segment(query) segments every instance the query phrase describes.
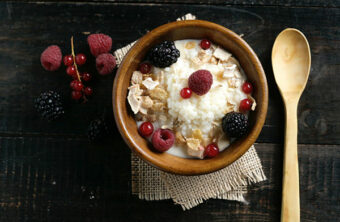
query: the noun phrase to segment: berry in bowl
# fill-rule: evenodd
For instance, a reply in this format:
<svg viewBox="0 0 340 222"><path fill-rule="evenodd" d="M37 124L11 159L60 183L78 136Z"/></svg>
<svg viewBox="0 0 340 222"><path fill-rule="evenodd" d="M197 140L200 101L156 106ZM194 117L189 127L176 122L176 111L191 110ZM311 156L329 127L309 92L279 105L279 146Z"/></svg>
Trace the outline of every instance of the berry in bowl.
<svg viewBox="0 0 340 222"><path fill-rule="evenodd" d="M183 158L212 158L228 147L232 138L238 138L246 134L248 129L248 123L247 118L249 110L255 110L256 104L255 100L251 95L253 86L246 78L245 74L236 58L230 53L207 40L185 39L173 41L165 41L152 48L147 55L146 60L139 65L139 69L133 72L127 98L131 109L135 115L136 122L139 127L139 133L151 142L154 150L160 152L165 152Z"/></svg>
<svg viewBox="0 0 340 222"><path fill-rule="evenodd" d="M252 50L239 36L227 29L216 24L204 21L195 20L171 23L160 27L150 32L140 39L125 57L115 78L113 97L114 109L117 125L123 137L132 150L149 163L165 171L178 174L189 175L194 175L212 172L229 165L247 151L254 142L259 134L265 119L267 108L267 85L265 76L260 63Z"/></svg>

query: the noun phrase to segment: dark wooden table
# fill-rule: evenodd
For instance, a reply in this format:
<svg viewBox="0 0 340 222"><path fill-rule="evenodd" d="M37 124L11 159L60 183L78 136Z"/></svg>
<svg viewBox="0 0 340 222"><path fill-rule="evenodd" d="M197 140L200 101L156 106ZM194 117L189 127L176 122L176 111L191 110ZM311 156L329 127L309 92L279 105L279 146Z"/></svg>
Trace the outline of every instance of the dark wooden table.
<svg viewBox="0 0 340 222"><path fill-rule="evenodd" d="M286 27L295 27L304 32L310 43L312 54L312 68L306 90L301 99L298 112L299 122L299 146L301 213L301 221L340 221L340 90L340 0L320 0L283 1L267 0L257 1L253 0L235 1L211 0L203 4L197 4L192 0L170 0L165 4L159 4L154 1L127 1L65 2L0 3L0 221L279 221L280 214L284 115L282 102L274 81L270 61L272 44L277 34ZM114 142L103 146L89 145L86 136L87 124L106 107L110 106L113 75L96 78L93 84L95 94L88 104L76 104L69 99L69 79L63 68L54 73L44 71L40 64L40 54L49 44L59 44L64 54L69 53L69 38L74 34L77 51L90 55L83 32L104 32L113 38L113 49L118 48L140 37L149 30L189 12L195 14L201 19L212 21L225 26L242 35L259 56L267 75L270 92L269 111L265 125L256 146L269 181L250 187L248 196L249 206L233 201L211 200L185 212L170 201L148 202L131 195L130 166L130 153L119 134L115 134ZM57 90L65 96L66 114L60 121L49 123L40 120L34 110L32 101L40 92L51 89ZM93 58L89 56L88 71L95 73Z"/></svg>

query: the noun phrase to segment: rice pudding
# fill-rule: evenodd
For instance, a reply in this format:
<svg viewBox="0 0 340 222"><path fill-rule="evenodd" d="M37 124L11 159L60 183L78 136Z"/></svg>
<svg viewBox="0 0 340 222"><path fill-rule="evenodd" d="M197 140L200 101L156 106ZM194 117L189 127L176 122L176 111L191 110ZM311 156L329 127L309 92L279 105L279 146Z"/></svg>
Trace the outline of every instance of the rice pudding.
<svg viewBox="0 0 340 222"><path fill-rule="evenodd" d="M206 40L185 39L172 42L165 42L152 49L148 56L147 61L141 64L139 69L133 73L127 99L135 115L140 134L150 140L157 151L169 153L184 158L196 158L213 157L229 146L231 137L241 136L246 132L248 111L256 108L256 102L251 96L252 86L247 79L239 63L232 54Z"/></svg>

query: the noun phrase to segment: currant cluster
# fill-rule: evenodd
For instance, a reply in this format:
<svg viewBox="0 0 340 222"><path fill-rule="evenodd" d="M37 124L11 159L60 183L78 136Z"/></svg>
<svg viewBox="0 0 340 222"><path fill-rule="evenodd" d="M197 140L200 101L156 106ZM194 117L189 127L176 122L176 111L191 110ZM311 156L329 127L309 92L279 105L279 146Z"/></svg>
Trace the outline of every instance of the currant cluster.
<svg viewBox="0 0 340 222"><path fill-rule="evenodd" d="M87 59L85 55L86 54L80 53L76 55L75 56L74 50L73 37L71 37L71 55L67 55L63 57L63 62L66 67L66 72L72 79L70 86L72 90L71 97L72 95L72 99L77 100L77 101L81 99L85 102L87 101L87 96L91 96L93 92L92 88L88 86L85 86L84 82L89 82L92 78L91 74L87 72L80 73L78 67L79 66L81 66L85 64Z"/></svg>

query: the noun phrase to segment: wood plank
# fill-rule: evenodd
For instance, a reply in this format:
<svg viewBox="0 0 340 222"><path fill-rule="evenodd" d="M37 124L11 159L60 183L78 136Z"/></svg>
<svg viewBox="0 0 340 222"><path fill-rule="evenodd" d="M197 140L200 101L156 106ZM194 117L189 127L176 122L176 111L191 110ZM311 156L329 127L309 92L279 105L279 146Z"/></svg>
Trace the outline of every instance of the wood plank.
<svg viewBox="0 0 340 222"><path fill-rule="evenodd" d="M247 196L248 205L231 201L211 200L189 211L184 211L170 201L160 201L150 202L139 200L130 193L131 184L130 177L129 152L121 139L114 144L100 147L92 147L84 140L80 139L21 137L23 138L0 138L0 221L103 221L115 219L115 221L150 221L150 217L154 221L184 221L278 221L280 215L282 163L282 145L272 144L256 144L257 149L263 164L268 181L251 187ZM340 145L299 145L300 172L301 214L302 221L336 221L340 215L339 193L340 179Z"/></svg>
<svg viewBox="0 0 340 222"><path fill-rule="evenodd" d="M229 1L221 0L90 0L90 2L97 2L128 3L137 3L141 4L145 3L154 4L179 4L212 5L227 5L236 6L240 5L251 6L272 6L295 7L340 7L340 0L303 0L299 1L293 0L285 0L287 1L279 0L264 0L260 1L254 0L244 0L240 1L236 0L227 0ZM89 2L89 0L82 0L76 2ZM54 0L45 0L42 2L49 2ZM63 1L68 1L66 0L60 0Z"/></svg>
<svg viewBox="0 0 340 222"><path fill-rule="evenodd" d="M254 49L262 62L267 75L270 92L270 101L267 121L258 142L282 142L284 124L281 99L273 79L270 58L272 44L277 34L286 27L295 27L301 29L306 35L310 42L312 53L312 68L309 82L300 102L299 113L299 143L340 144L340 114L338 110L340 103L340 95L337 91L340 76L336 73L339 69L340 41L338 22L340 18L340 8L301 8L243 6L227 7L211 7L188 5L168 5L164 6L149 4L141 4L123 5L99 3L0 3L0 135L38 135L83 137L89 121L105 106L110 106L113 76L97 77L93 84L94 90L94 96L88 104L76 104L69 99L70 90L68 85L70 80L66 75L63 68L53 74L43 70L39 61L40 54L47 45L54 44L60 45L64 54L69 53L69 39L71 35L75 36L76 51L90 54L85 40L86 36L81 32L103 32L112 36L114 43L114 48L118 48L142 36L146 31L156 27L188 12L196 13L199 18L212 21L225 26L240 34L244 34L244 38ZM40 92L48 89L55 89L62 92L65 99L67 113L64 119L52 124L41 121L34 111L32 101ZM83 69L95 74L94 59L89 56L89 66Z"/></svg>

